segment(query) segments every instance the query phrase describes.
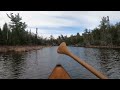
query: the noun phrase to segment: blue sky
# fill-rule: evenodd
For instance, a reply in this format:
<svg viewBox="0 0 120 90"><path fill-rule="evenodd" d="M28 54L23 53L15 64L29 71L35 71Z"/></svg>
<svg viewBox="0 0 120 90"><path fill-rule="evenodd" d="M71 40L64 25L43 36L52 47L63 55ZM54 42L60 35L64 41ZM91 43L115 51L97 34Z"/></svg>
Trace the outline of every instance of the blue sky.
<svg viewBox="0 0 120 90"><path fill-rule="evenodd" d="M59 36L57 35L61 35L61 34L69 36L72 34L75 35L78 31L78 33L82 34L85 29L93 29L99 25L102 17L105 16L109 16L110 18L110 23L113 24L119 21L120 21L120 11L0 11L0 25L1 29L2 27L5 22L9 23L10 21L11 20L7 17L6 13L11 14L9 13L13 13L15 14L19 13L23 20L22 20L24 23L25 21L28 26L26 30L30 31L28 30L32 29L30 30L35 33L35 29L38 28L38 32L39 36L45 37L49 38L50 35L52 35L56 38Z"/></svg>

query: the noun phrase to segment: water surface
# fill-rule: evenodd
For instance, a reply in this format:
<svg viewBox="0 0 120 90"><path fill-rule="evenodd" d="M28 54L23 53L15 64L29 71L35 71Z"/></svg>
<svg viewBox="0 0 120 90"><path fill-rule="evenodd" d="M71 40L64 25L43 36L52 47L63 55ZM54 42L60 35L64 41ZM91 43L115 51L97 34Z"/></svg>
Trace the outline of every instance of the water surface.
<svg viewBox="0 0 120 90"><path fill-rule="evenodd" d="M63 66L73 79L80 79L78 78L87 79L99 79L91 73L86 69L71 58L65 55L61 54L59 54L56 52L58 47L56 46L54 47L49 47L38 50L36 50L28 52L17 53L13 52L9 53L0 53L0 79L47 79L52 71L56 65L56 64L60 64ZM100 49L92 48L74 47L68 47L70 51L79 57L83 60L84 60L98 70L102 72L110 78L113 79L120 79L120 49Z"/></svg>

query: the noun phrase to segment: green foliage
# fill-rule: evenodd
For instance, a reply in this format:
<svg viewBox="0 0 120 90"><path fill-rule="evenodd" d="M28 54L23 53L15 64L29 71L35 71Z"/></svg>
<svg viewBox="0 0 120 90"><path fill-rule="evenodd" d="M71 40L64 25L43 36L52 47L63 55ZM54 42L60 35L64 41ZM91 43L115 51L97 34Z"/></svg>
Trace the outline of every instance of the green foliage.
<svg viewBox="0 0 120 90"><path fill-rule="evenodd" d="M0 45L4 44L3 43L3 37L1 27L0 29Z"/></svg>
<svg viewBox="0 0 120 90"><path fill-rule="evenodd" d="M24 21L24 23L20 21L23 19L18 15L20 14L15 14L15 16L11 13L9 16L7 13L7 15L11 20L11 21L10 25L9 25L12 32L12 37L11 37L13 42L11 43L14 45L22 45L26 43L26 37L25 39L26 35L26 31L25 30L27 26L25 23ZM21 36L22 36L22 37L21 38Z"/></svg>
<svg viewBox="0 0 120 90"><path fill-rule="evenodd" d="M2 43L3 45L7 45L8 44L8 40L9 30L7 23L6 22L3 26L3 27L2 31L3 29L2 34Z"/></svg>

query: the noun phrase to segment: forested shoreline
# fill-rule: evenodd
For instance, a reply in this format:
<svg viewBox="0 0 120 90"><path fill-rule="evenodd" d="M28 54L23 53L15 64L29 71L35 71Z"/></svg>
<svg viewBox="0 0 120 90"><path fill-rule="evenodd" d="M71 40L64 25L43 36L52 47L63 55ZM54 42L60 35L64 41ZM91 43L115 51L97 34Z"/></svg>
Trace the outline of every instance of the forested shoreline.
<svg viewBox="0 0 120 90"><path fill-rule="evenodd" d="M86 29L85 28L84 33L83 32L81 36L78 32L76 35L71 35L71 36L67 38L67 36L64 36L64 37L61 35L62 36L57 39L59 42L59 39L61 43L63 41L67 42L68 45L76 46L91 47L95 47L99 48L97 47L110 48L116 48L118 47L119 49L120 43L120 22L118 22L114 25L110 23L109 16L105 17L104 16L100 22L100 25L92 30L88 29Z"/></svg>
<svg viewBox="0 0 120 90"><path fill-rule="evenodd" d="M7 46L40 46L58 46L61 42L65 41L67 45L72 46L92 47L97 47L97 48L101 47L116 48L120 46L120 22L116 22L114 25L110 23L110 21L109 16L105 17L102 17L101 22L100 20L100 25L93 29L94 30L86 29L84 30L84 34L83 32L81 36L79 32L76 33L76 35L72 35L68 37L67 35L63 36L64 35L57 36L59 37L55 39L51 34L49 38L44 38L39 36L37 32L38 32L38 29L36 27L36 33L32 33L31 30L25 30L27 29L27 25L26 23L21 21L22 19L22 17L20 17L19 13L14 15L11 13L10 15L6 14L11 21L9 24L7 23L4 24L2 29L1 27L0 30L0 47Z"/></svg>

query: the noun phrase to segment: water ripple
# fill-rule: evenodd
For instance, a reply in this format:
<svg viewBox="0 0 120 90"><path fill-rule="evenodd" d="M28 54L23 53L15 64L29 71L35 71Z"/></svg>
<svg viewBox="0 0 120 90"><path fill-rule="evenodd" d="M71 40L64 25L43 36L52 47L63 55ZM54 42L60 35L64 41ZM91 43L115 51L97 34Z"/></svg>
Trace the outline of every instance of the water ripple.
<svg viewBox="0 0 120 90"><path fill-rule="evenodd" d="M60 64L63 66L73 79L99 79L81 65L79 64L71 58L65 55L59 54L56 52L58 47L51 47L49 48L45 48L41 50L36 50L28 52L20 53L13 53L15 52L9 53L0 53L0 79L47 79L52 71L56 65L56 64ZM91 65L98 70L102 72L106 75L111 79L120 79L120 50L118 49L99 49L91 48L73 47L69 47L69 50L82 59Z"/></svg>

